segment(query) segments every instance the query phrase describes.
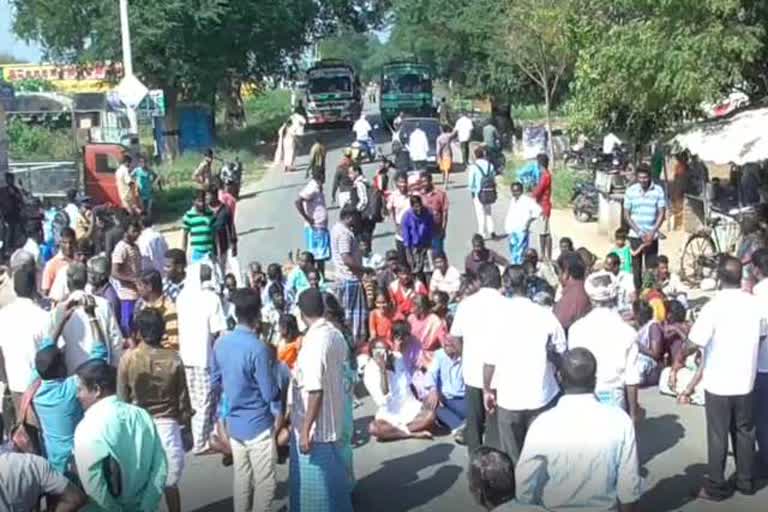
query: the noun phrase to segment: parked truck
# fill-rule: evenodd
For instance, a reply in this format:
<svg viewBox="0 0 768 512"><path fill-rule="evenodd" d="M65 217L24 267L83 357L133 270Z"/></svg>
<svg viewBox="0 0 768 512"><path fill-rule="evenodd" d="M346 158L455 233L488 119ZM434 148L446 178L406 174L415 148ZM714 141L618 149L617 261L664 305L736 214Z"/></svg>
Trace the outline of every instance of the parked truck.
<svg viewBox="0 0 768 512"><path fill-rule="evenodd" d="M351 125L360 114L362 107L361 85L358 77L353 67L339 60L321 60L309 69L306 73L306 107L308 124L313 127L334 123L343 122Z"/></svg>
<svg viewBox="0 0 768 512"><path fill-rule="evenodd" d="M384 65L381 72L380 85L380 108L383 122L391 128L394 120L400 112L413 117L430 117L434 115L432 74L429 66L410 61L395 61Z"/></svg>

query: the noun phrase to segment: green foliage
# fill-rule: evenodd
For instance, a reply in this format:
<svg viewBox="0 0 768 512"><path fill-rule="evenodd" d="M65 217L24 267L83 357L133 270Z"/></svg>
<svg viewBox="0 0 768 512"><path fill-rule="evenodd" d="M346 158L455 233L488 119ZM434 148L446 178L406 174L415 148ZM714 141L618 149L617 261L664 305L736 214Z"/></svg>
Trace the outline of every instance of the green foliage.
<svg viewBox="0 0 768 512"><path fill-rule="evenodd" d="M13 85L16 92L51 92L56 90L56 89L52 82L42 79L24 79L13 82Z"/></svg>
<svg viewBox="0 0 768 512"><path fill-rule="evenodd" d="M248 125L243 129L224 131L220 133L219 142L222 147L234 149L252 147L260 141L268 141L274 139L279 128L291 114L290 99L290 91L276 89L264 91L255 96L248 98L245 102L246 117Z"/></svg>
<svg viewBox="0 0 768 512"><path fill-rule="evenodd" d="M576 128L588 131L611 130L621 132L638 141L645 141L677 122L698 114L702 102L717 100L744 81L743 70L751 64L761 46L765 28L740 21L741 0L643 0L597 0L595 4L603 4L598 15L584 16L584 23L591 27L583 33L586 41L579 56L570 104L570 111Z"/></svg>
<svg viewBox="0 0 768 512"><path fill-rule="evenodd" d="M7 131L9 142L9 155L11 160L19 162L42 161L66 161L76 159L76 153L70 129L52 129L40 126L29 125L21 120L13 120L8 123Z"/></svg>

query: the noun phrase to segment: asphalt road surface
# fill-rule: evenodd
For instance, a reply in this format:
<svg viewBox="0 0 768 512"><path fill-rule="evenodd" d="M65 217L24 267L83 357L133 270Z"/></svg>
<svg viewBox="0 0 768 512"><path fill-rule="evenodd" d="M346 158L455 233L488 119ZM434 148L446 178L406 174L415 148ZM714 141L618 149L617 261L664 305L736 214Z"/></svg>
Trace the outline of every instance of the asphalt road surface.
<svg viewBox="0 0 768 512"><path fill-rule="evenodd" d="M457 512L480 511L469 495L465 472L468 459L466 448L455 444L450 436L429 441L413 440L384 444L368 437L367 426L375 413L370 399L364 398L355 412L355 470L358 481L354 498L356 510L370 512L433 511ZM703 408L694 406L678 406L672 398L660 396L655 388L641 392L641 402L647 411L647 417L638 428L638 441L645 491L640 510L647 512L686 511L765 511L768 507L768 492L765 481L760 482L758 495L750 497L738 495L723 503L715 504L694 500L692 494L701 482L705 471L706 451L706 434ZM288 175L271 169L256 186L246 186L237 213L241 262L284 263L290 250L303 248L302 223L294 207L294 202L304 181L304 171L307 159L305 155L298 159L299 171ZM183 510L207 512L232 510L232 470L221 466L219 456L189 457L181 485ZM465 173L453 174L449 192L451 206L446 248L449 257L459 268L470 247L469 240L475 229L474 213L466 187ZM341 157L341 148L352 141L352 133L345 130L306 135L305 154L314 136L321 136L329 148L326 198L330 193L332 174ZM374 250L381 253L394 245L391 225L386 223L377 227ZM287 466L279 466L279 505L287 506ZM503 199L493 212L496 222L501 226L505 208ZM365 174L370 178L375 171L375 165L365 165ZM499 242L490 245L498 251L505 251L504 243ZM330 222L335 222L339 210L332 210ZM728 472L733 470L733 459L729 457ZM568 435L568 426L563 424L563 435ZM558 225L553 225L554 236L558 236Z"/></svg>

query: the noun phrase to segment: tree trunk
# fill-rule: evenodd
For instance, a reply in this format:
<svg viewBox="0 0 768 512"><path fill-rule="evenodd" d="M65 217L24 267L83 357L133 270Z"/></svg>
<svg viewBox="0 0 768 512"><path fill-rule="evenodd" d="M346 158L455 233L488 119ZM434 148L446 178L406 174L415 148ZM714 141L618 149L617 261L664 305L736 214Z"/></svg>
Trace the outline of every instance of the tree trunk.
<svg viewBox="0 0 768 512"><path fill-rule="evenodd" d="M551 114L551 98L547 83L544 94L545 104L546 123L547 141L547 149L549 157L550 162L550 166L554 166L554 147L552 137Z"/></svg>
<svg viewBox="0 0 768 512"><path fill-rule="evenodd" d="M226 130L242 129L246 127L246 119L244 105L241 92L242 84L242 80L231 74L227 74L220 87L222 100L224 102L225 112L224 121Z"/></svg>
<svg viewBox="0 0 768 512"><path fill-rule="evenodd" d="M491 116L494 124L502 136L505 145L514 138L514 123L510 116L510 109L511 105L509 100L509 96L505 94L499 94L490 96L491 108Z"/></svg>
<svg viewBox="0 0 768 512"><path fill-rule="evenodd" d="M167 160L173 160L179 155L180 139L179 134L177 106L178 102L178 89L174 86L163 87L166 103L165 130L164 139L163 158Z"/></svg>

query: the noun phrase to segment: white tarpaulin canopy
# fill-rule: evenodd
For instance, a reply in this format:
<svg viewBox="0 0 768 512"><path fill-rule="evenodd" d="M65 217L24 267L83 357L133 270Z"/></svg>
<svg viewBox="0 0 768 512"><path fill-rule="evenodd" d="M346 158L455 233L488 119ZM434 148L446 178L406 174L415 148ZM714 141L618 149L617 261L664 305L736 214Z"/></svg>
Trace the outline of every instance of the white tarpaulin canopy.
<svg viewBox="0 0 768 512"><path fill-rule="evenodd" d="M675 146L681 149L688 149L690 153L698 155L702 161L723 165L733 163L740 165L768 160L768 108L761 108L742 112L729 118L701 123L674 137L671 142Z"/></svg>

